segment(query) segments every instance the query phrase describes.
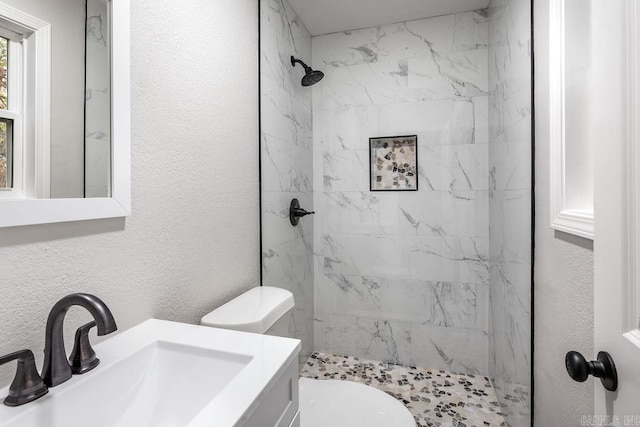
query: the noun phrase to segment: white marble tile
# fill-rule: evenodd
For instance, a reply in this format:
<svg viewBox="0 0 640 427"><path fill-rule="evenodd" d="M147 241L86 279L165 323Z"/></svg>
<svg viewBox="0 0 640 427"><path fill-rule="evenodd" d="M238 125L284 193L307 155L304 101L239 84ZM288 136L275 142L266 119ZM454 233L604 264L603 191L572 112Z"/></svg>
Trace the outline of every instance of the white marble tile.
<svg viewBox="0 0 640 427"><path fill-rule="evenodd" d="M531 264L520 260L509 261L499 260L495 262L491 262L490 267L492 280L491 284L501 290L501 296L505 299L508 292L513 299L512 303L518 302L517 305L511 305L523 313L530 314L531 291Z"/></svg>
<svg viewBox="0 0 640 427"><path fill-rule="evenodd" d="M474 28L474 42L476 47L479 48L488 47L489 43L489 25L488 12L485 8L484 10L477 10L473 12Z"/></svg>
<svg viewBox="0 0 640 427"><path fill-rule="evenodd" d="M477 49L472 51L448 53L442 53L432 52L424 56L408 59L408 87L412 89L420 89L424 91L423 97L429 97L434 99L451 98L469 98L486 95L488 91L487 49Z"/></svg>
<svg viewBox="0 0 640 427"><path fill-rule="evenodd" d="M460 236L469 237L485 237L486 224L477 224L478 212L482 206L476 203L476 191L462 191L454 193L446 191L431 191L427 190L416 192L393 192L383 193L378 196L379 202L379 211L380 233L392 235L417 235L448 237ZM487 215L483 217L488 221Z"/></svg>
<svg viewBox="0 0 640 427"><path fill-rule="evenodd" d="M510 190L508 191L497 191L493 193L493 198L490 202L490 233L492 240L499 241L504 252L503 257L508 257L507 260L514 259L526 264L530 263L531 255L531 190Z"/></svg>
<svg viewBox="0 0 640 427"><path fill-rule="evenodd" d="M294 227L289 222L288 214L290 200L295 197L299 199L303 207L313 210L312 180L313 160L312 134L311 91L299 84L304 73L301 67L292 67L290 61L291 54L309 63L311 58L311 36L286 0L263 0L261 10L261 102L262 206L263 284L288 289L293 292L296 303L289 326L291 335L302 340L302 357L312 352L313 344L313 217L304 218L298 226Z"/></svg>
<svg viewBox="0 0 640 427"><path fill-rule="evenodd" d="M453 37L453 51L465 51L486 48L488 47L488 23L486 11L482 10L454 14L455 20L455 33Z"/></svg>
<svg viewBox="0 0 640 427"><path fill-rule="evenodd" d="M110 77L109 68L109 47L106 35L108 20L108 11L106 5L100 2L88 2L87 7L87 30L86 45L87 67L85 71L85 117L84 121L85 149L85 180L84 185L85 197L110 197L111 167L111 94L109 86Z"/></svg>
<svg viewBox="0 0 640 427"><path fill-rule="evenodd" d="M263 285L279 287L289 290L293 293L296 305L290 325L290 333L295 337L303 341L303 351L308 354L313 348L313 292L313 269L311 252L312 248L310 236L303 235L291 241L271 247L263 247Z"/></svg>
<svg viewBox="0 0 640 427"><path fill-rule="evenodd" d="M321 88L321 103L322 109L329 109L353 106L366 106L387 104L405 100L407 91L407 63L405 59L398 61L388 61L349 66L326 70L324 79L319 84Z"/></svg>
<svg viewBox="0 0 640 427"><path fill-rule="evenodd" d="M372 318L376 319L380 317L381 297L380 279L371 277L354 276L331 274L322 274L318 273L315 278L315 315L322 314L347 315L351 316Z"/></svg>
<svg viewBox="0 0 640 427"><path fill-rule="evenodd" d="M262 195L262 242L264 248L272 248L291 241L300 238L302 233L302 227L292 227L289 218L289 205L292 198L297 197L301 197L301 195L287 192L264 192Z"/></svg>
<svg viewBox="0 0 640 427"><path fill-rule="evenodd" d="M261 47L260 51L261 69L261 78L270 80L281 88L293 94L294 97L309 105L311 101L311 92L299 84L301 78L304 74L300 66L293 68L289 59L292 55L308 64L311 62L311 36L286 0L266 0L262 2L261 13Z"/></svg>
<svg viewBox="0 0 640 427"><path fill-rule="evenodd" d="M481 14L474 12L460 13L410 21L403 23L389 25L380 27L381 36L378 43L378 57L386 59L396 59L400 57L408 58L423 55L431 51L442 53L457 51L467 51L486 47L487 42L486 21Z"/></svg>
<svg viewBox="0 0 640 427"><path fill-rule="evenodd" d="M330 67L338 68L353 65L377 62L377 56L378 28L374 27L362 29L335 33L313 37L312 43L313 55L313 67L319 69Z"/></svg>
<svg viewBox="0 0 640 427"><path fill-rule="evenodd" d="M329 110L316 110L313 114L314 124L313 128L314 136L314 148L327 150L336 149L351 149L368 150L368 138L378 136L378 111L377 107L356 107L346 107L336 108Z"/></svg>
<svg viewBox="0 0 640 427"><path fill-rule="evenodd" d="M416 103L409 103L385 105L378 108L378 130L381 136L417 134L419 145L443 145L466 144L474 143L474 108L472 102L456 100L442 100L438 101L427 101Z"/></svg>
<svg viewBox="0 0 640 427"><path fill-rule="evenodd" d="M321 271L326 273L383 277L388 276L392 277L406 275L411 273L411 268L409 252L411 248L411 242L391 236L375 235L323 234L321 239L315 243L321 248L318 254L321 258Z"/></svg>
<svg viewBox="0 0 640 427"><path fill-rule="evenodd" d="M481 13L473 12L458 13L430 18L324 35L313 38L313 50L314 66L318 68L327 67L340 67L419 56L430 50L440 52L463 51L486 47L487 41L487 31L486 20Z"/></svg>
<svg viewBox="0 0 640 427"><path fill-rule="evenodd" d="M102 138L98 139L90 138L85 138L86 149L85 158L85 197L107 197L110 193L111 171L111 142L110 138Z"/></svg>
<svg viewBox="0 0 640 427"><path fill-rule="evenodd" d="M495 184L495 190L499 191L504 190L527 190L531 188L532 156L531 144L526 143L521 143L497 142L490 144L490 153L492 169L492 180ZM528 130L529 126L522 126Z"/></svg>
<svg viewBox="0 0 640 427"><path fill-rule="evenodd" d="M490 301L491 283L483 285L475 285L476 305L476 322L475 329L482 331L488 334L490 330L490 327L492 312Z"/></svg>
<svg viewBox="0 0 640 427"><path fill-rule="evenodd" d="M316 244L321 246L317 253L319 264L316 273L322 272L335 274L383 277L401 277L428 278L433 281L479 284L488 284L488 240L483 238L447 238L420 236L400 239L396 236L366 235L333 235L325 234L320 238L316 236Z"/></svg>
<svg viewBox="0 0 640 427"><path fill-rule="evenodd" d="M309 192L313 191L313 152L310 142L305 143L303 143L294 145L292 149L291 186L292 191L301 192ZM310 135L306 137L307 142L312 140Z"/></svg>
<svg viewBox="0 0 640 427"><path fill-rule="evenodd" d="M300 339L302 343L301 355L308 357L308 355L314 352L314 323L312 317L309 316L310 310L306 309L300 309L296 307L292 312L289 332L289 336L293 338Z"/></svg>
<svg viewBox="0 0 640 427"><path fill-rule="evenodd" d="M421 280L397 279L380 280L381 290L381 306L382 318L400 321L444 327L481 330L486 331L486 317L488 298L485 285L478 285L459 283L433 282Z"/></svg>
<svg viewBox="0 0 640 427"><path fill-rule="evenodd" d="M443 369L455 372L470 373L484 375L488 375L488 337L486 333L478 331L413 324L411 328L411 361L413 365L436 369Z"/></svg>
<svg viewBox="0 0 640 427"><path fill-rule="evenodd" d="M394 60L424 55L432 50L438 52L451 52L454 48L455 33L461 30L456 24L456 15L445 15L439 17L415 20L406 22L382 26L379 30L378 51L378 57L383 60Z"/></svg>
<svg viewBox="0 0 640 427"><path fill-rule="evenodd" d="M432 361L424 366L483 373L488 372L489 278L489 101L489 84L487 55L488 31L486 15L478 11L465 13L321 36L313 39L313 66L324 71L326 78L313 88L313 204L319 215L314 219L315 295L316 318L314 328L316 350L401 362ZM416 133L419 140L420 192L369 192L368 137ZM511 113L494 125L504 135L521 112L512 108ZM287 123L287 113L273 121L295 137L296 127ZM508 100L491 107L511 107ZM505 91L513 87L503 83Z"/></svg>
<svg viewBox="0 0 640 427"><path fill-rule="evenodd" d="M316 219L321 230L329 234L341 234L345 233L354 234L376 234L380 232L380 201L376 193L366 192L328 192L319 194L315 209L319 212Z"/></svg>
<svg viewBox="0 0 640 427"><path fill-rule="evenodd" d="M293 197L299 198L305 207L312 209L313 203L311 191L312 149L312 131L311 92L302 90L299 84L302 71L291 68L289 58L292 54L304 60L310 60L312 39L287 2L283 0L265 0L262 7L261 60L262 72L261 76L262 172L263 193L262 198L262 232L264 285L281 287L292 291L296 302L289 326L291 335L302 340L302 355L310 354L313 348L313 219L305 219L297 228L291 225L288 217L289 203Z"/></svg>
<svg viewBox="0 0 640 427"><path fill-rule="evenodd" d="M477 144L487 144L489 141L489 99L488 95L483 97L476 97L472 99L473 107L473 111L474 133L473 142Z"/></svg>
<svg viewBox="0 0 640 427"><path fill-rule="evenodd" d="M464 145L440 146L420 146L418 152L419 187L439 191L479 191L487 190L489 185L488 160L488 144L466 144Z"/></svg>
<svg viewBox="0 0 640 427"><path fill-rule="evenodd" d="M369 179L369 150L332 150L322 152L323 160L323 177L324 191L368 191L370 186Z"/></svg>
<svg viewBox="0 0 640 427"><path fill-rule="evenodd" d="M480 41L476 39L476 32L474 16L474 12L466 12L453 15L455 19L455 28L456 30L453 36L454 51L465 51L477 49Z"/></svg>
<svg viewBox="0 0 640 427"><path fill-rule="evenodd" d="M268 81L264 81L261 86L261 120L262 132L288 142L295 143L305 142L307 137L312 134L312 124L311 113L308 107L307 107L291 96L288 92Z"/></svg>
<svg viewBox="0 0 640 427"><path fill-rule="evenodd" d="M489 191L476 191L475 194L476 214L475 218L476 226L476 236L490 238L489 227L489 217L490 213L489 208Z"/></svg>
<svg viewBox="0 0 640 427"><path fill-rule="evenodd" d="M438 281L460 283L487 284L489 280L488 262L488 240L483 238L447 238L422 237L408 239L403 244L409 244L409 258L410 270L412 277L427 277L431 280Z"/></svg>
<svg viewBox="0 0 640 427"><path fill-rule="evenodd" d="M531 295L531 135L531 72L530 5L524 1L505 0L492 3L489 9L489 96L490 192L489 206L490 216L491 337L492 345L490 349L491 373L495 378L498 399L503 407L506 420L510 425L519 426L528 425L529 401L528 397L531 357L531 315L530 311ZM519 403L506 396L510 394L524 396Z"/></svg>
<svg viewBox="0 0 640 427"><path fill-rule="evenodd" d="M323 152L320 150L316 150L314 146L312 157L313 170L312 171L312 187L313 191L314 203L320 205L320 199L324 191L324 164L323 166L324 160Z"/></svg>
<svg viewBox="0 0 640 427"><path fill-rule="evenodd" d="M490 101L489 108L491 112L489 124L489 134L492 139L504 134L511 128L515 127L519 123L524 120L531 121L531 102L530 85L512 93L505 93L504 84L500 84L494 91L502 95L495 97L490 97ZM512 137L516 137L516 141L522 140L524 134L516 134L512 133Z"/></svg>
<svg viewBox="0 0 640 427"><path fill-rule="evenodd" d="M315 343L317 351L327 351L323 349L330 349L336 353L389 362L405 364L410 363L411 345L411 326L401 322L333 315L317 315L314 326L320 339Z"/></svg>
<svg viewBox="0 0 640 427"><path fill-rule="evenodd" d="M280 287L294 292L297 286L312 275L313 269L311 258L308 253L310 236L301 235L300 238L278 245L271 247L263 247L263 265L264 281L262 285Z"/></svg>
<svg viewBox="0 0 640 427"><path fill-rule="evenodd" d="M292 144L263 133L261 136L261 141L262 161L261 165L262 183L262 191L266 193L269 192L284 192L291 191L292 187Z"/></svg>

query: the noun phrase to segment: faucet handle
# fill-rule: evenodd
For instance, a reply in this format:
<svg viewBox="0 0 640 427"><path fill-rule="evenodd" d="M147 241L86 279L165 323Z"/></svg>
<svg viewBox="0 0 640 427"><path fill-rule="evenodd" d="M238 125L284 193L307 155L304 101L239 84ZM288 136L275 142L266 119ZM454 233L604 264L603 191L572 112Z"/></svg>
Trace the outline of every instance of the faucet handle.
<svg viewBox="0 0 640 427"><path fill-rule="evenodd" d="M96 353L91 346L88 335L91 328L97 325L95 321L92 321L78 328L75 334L74 347L69 358L69 362L73 374L83 374L93 369L99 364L100 360L96 357Z"/></svg>
<svg viewBox="0 0 640 427"><path fill-rule="evenodd" d="M48 393L48 389L44 383L36 368L33 352L31 350L25 349L0 357L0 366L17 359L17 370L13 381L9 389L9 393L3 403L8 406L19 406L37 399Z"/></svg>

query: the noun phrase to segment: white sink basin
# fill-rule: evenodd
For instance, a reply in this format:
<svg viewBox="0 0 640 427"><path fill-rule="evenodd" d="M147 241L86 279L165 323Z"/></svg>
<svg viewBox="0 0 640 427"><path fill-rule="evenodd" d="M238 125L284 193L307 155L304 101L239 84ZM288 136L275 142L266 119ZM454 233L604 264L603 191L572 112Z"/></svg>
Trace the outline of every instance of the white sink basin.
<svg viewBox="0 0 640 427"><path fill-rule="evenodd" d="M145 427L214 425L221 427L243 424L283 371L297 356L301 344L296 340L162 321L152 319L96 345L95 350L101 362L96 369L49 390L49 394L34 402L15 408L0 405L0 427L87 427L127 426ZM7 388L0 391L1 399L7 395Z"/></svg>

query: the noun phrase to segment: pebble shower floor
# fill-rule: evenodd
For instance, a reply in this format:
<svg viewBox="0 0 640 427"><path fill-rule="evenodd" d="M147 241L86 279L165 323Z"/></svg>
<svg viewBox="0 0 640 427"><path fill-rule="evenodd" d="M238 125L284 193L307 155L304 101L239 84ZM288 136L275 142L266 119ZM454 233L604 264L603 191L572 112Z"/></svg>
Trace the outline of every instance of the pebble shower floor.
<svg viewBox="0 0 640 427"><path fill-rule="evenodd" d="M464 374L456 374L445 371L425 369L360 359L354 357L330 355L321 353L313 353L300 372L300 376L315 379L334 379L347 380L366 384L386 392L402 402L410 410L416 421L416 427L430 427L443 426L464 427L507 426L501 413L501 409L490 381L487 377Z"/></svg>

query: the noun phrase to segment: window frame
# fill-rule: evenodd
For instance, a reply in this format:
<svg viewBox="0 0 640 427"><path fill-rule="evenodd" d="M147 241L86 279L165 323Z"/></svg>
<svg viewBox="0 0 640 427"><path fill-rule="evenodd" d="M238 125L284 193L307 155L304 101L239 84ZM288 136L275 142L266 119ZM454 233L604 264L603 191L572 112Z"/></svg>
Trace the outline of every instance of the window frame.
<svg viewBox="0 0 640 427"><path fill-rule="evenodd" d="M50 194L50 103L51 81L51 27L48 23L4 4L0 4L0 35L9 40L8 53L8 110L0 110L0 118L12 120L13 136L12 157L10 161L12 166L12 187L0 190L0 200L34 198L48 198Z"/></svg>
<svg viewBox="0 0 640 427"><path fill-rule="evenodd" d="M0 118L11 122L11 145L7 147L7 163L10 176L9 180L11 184L9 188L0 188L0 198L20 198L25 197L24 175L25 165L24 153L25 145L23 128L24 124L24 85L26 64L24 59L24 35L15 32L5 26L4 18L0 17L0 37L7 39L7 109L0 109Z"/></svg>

